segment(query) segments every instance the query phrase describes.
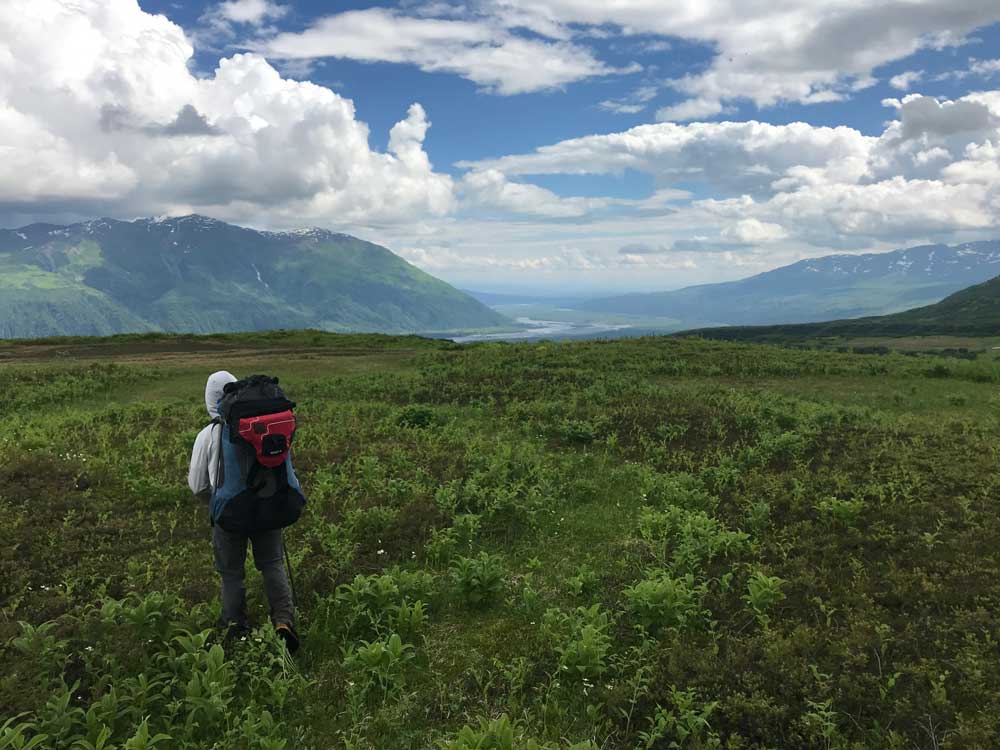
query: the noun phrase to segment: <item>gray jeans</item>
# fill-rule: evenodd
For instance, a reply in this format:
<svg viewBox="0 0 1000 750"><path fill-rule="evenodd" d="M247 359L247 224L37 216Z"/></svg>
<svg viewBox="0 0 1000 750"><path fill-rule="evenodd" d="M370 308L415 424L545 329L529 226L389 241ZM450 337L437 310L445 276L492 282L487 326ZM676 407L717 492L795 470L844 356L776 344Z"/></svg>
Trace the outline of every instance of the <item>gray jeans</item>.
<svg viewBox="0 0 1000 750"><path fill-rule="evenodd" d="M213 545L216 570L220 573L222 581L221 601L223 622L227 624L235 623L240 626L248 626L244 574L248 540L252 546L255 567L261 572L270 609L272 624L293 624L294 608L291 590L282 558L283 546L281 529L247 535L229 532L216 525L213 529Z"/></svg>

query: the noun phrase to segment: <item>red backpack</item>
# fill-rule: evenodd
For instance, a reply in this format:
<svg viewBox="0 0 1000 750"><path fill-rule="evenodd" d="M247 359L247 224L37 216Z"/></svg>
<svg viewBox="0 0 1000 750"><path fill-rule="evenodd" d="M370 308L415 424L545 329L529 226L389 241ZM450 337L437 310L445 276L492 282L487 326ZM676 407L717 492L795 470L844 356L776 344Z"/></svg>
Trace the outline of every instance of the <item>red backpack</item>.
<svg viewBox="0 0 1000 750"><path fill-rule="evenodd" d="M278 379L262 375L254 375L248 378L225 385L220 411L222 419L229 427L230 439L234 442L244 442L253 448L257 462L264 467L273 468L280 466L289 454L296 429L296 421L293 411L295 404L287 399L279 385Z"/></svg>

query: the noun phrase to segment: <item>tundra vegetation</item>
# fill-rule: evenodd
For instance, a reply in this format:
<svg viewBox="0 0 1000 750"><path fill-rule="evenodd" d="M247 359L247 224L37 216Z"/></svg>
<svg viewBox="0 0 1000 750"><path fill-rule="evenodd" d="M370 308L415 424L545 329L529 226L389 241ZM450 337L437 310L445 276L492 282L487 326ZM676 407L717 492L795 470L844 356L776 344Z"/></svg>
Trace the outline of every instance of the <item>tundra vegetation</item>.
<svg viewBox="0 0 1000 750"><path fill-rule="evenodd" d="M975 359L790 350L757 345L654 338L608 342L456 345L419 339L299 333L197 338L142 336L0 345L3 429L0 433L0 748L89 750L295 748L488 750L987 748L1000 736L1000 663L999 362L987 355ZM227 648L213 626L219 612L205 507L187 494L185 475L191 442L206 418L200 396L207 371L276 373L300 406L294 461L311 500L303 520L286 534L298 597L303 649L291 660L266 626ZM257 575L248 562L251 608L258 624L268 622Z"/></svg>

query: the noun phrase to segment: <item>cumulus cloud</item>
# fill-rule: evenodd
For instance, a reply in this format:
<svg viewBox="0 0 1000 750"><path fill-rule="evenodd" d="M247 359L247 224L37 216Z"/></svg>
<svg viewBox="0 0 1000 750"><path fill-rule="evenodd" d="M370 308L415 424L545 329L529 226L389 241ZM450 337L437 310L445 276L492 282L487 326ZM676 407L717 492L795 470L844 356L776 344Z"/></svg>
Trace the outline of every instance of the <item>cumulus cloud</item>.
<svg viewBox="0 0 1000 750"><path fill-rule="evenodd" d="M593 28L616 27L624 34L642 34L684 38L709 45L716 54L706 71L674 79L671 84L686 100L659 110L658 116L665 120L686 120L713 116L725 112L729 101L746 98L762 108L783 101L810 103L835 100L871 83L872 72L883 65L906 57L923 48L939 48L962 43L972 30L1000 20L1000 6L992 0L926 0L916 3L900 0L876 3L860 3L855 0L827 0L819 13L813 0L790 0L778 3L747 3L740 0L722 0L710 3L694 0L675 2L666 13L661 0L619 0L610 4L586 0L489 0L489 4L538 16L564 25L577 24Z"/></svg>
<svg viewBox="0 0 1000 750"><path fill-rule="evenodd" d="M144 122L140 116L124 107L107 104L101 107L99 124L102 129L109 132L128 130L140 131L149 135L176 136L216 135L222 132L210 124L207 119L191 104L184 104L172 121L163 124Z"/></svg>
<svg viewBox="0 0 1000 750"><path fill-rule="evenodd" d="M356 119L352 102L323 87L285 79L260 56L245 53L221 60L212 77L196 78L187 67L193 51L183 31L163 16L144 13L135 2L11 0L0 6L0 196L0 203L44 212L49 207L119 215L203 211L225 218L277 224L407 221L415 215L443 215L454 207L452 179L434 172L422 145L429 122L418 104L392 130L387 154L370 149L367 126ZM262 16L248 12L247 23Z"/></svg>
<svg viewBox="0 0 1000 750"><path fill-rule="evenodd" d="M256 43L254 48L270 57L285 59L343 58L371 62L411 63L428 72L446 72L459 75L490 91L506 95L549 89L591 77L637 71L637 66L617 70L597 60L588 48L566 41L552 41L513 34L494 20L439 18L407 15L384 7L345 12L320 19L303 32L284 32ZM508 13L506 23L518 23Z"/></svg>
<svg viewBox="0 0 1000 750"><path fill-rule="evenodd" d="M771 222L765 222L755 218L740 219L723 229L720 234L723 239L731 240L741 243L753 244L771 242L786 238L789 234L781 225Z"/></svg>
<svg viewBox="0 0 1000 750"><path fill-rule="evenodd" d="M971 95L952 101L914 94L899 100L891 100L886 103L897 110L897 119L890 123L877 142L868 157L868 170L871 181L894 176L923 179L937 179L945 167L962 158L968 147L998 139L1000 135L1000 117L986 101Z"/></svg>
<svg viewBox="0 0 1000 750"><path fill-rule="evenodd" d="M617 174L628 168L652 175L662 190L700 182L715 198L672 202L668 216L649 222L663 234L694 233L697 239L639 241L620 246L619 255L648 256L678 251L723 250L803 242L819 247L868 247L881 242L907 242L915 238L948 238L958 232L988 232L1000 227L1000 162L1000 92L981 92L951 101L913 94L890 102L897 114L879 137L866 136L848 127L828 128L799 123L778 126L759 122L663 123L639 126L623 132L569 139L527 153L463 164L472 171L488 170L508 175L549 174Z"/></svg>

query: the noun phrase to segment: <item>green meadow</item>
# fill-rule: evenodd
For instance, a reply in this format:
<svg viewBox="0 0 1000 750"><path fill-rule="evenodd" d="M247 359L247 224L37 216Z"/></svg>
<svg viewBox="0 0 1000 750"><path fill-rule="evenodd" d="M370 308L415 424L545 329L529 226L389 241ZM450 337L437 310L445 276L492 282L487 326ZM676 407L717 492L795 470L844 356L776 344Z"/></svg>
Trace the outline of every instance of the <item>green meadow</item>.
<svg viewBox="0 0 1000 750"><path fill-rule="evenodd" d="M927 749L993 748L1000 733L1000 390L1000 362L992 351L966 357L797 350L761 345L663 338L561 343L460 345L416 338L302 332L198 337L147 335L0 343L0 749L92 750L316 749L371 750ZM207 420L202 397L206 375L218 369L278 375L300 418L293 459L310 501L301 522L286 532L304 647L291 659L270 631L259 575L248 562L248 591L257 629L245 640L223 647L206 507L187 492L186 473L193 439Z"/></svg>

